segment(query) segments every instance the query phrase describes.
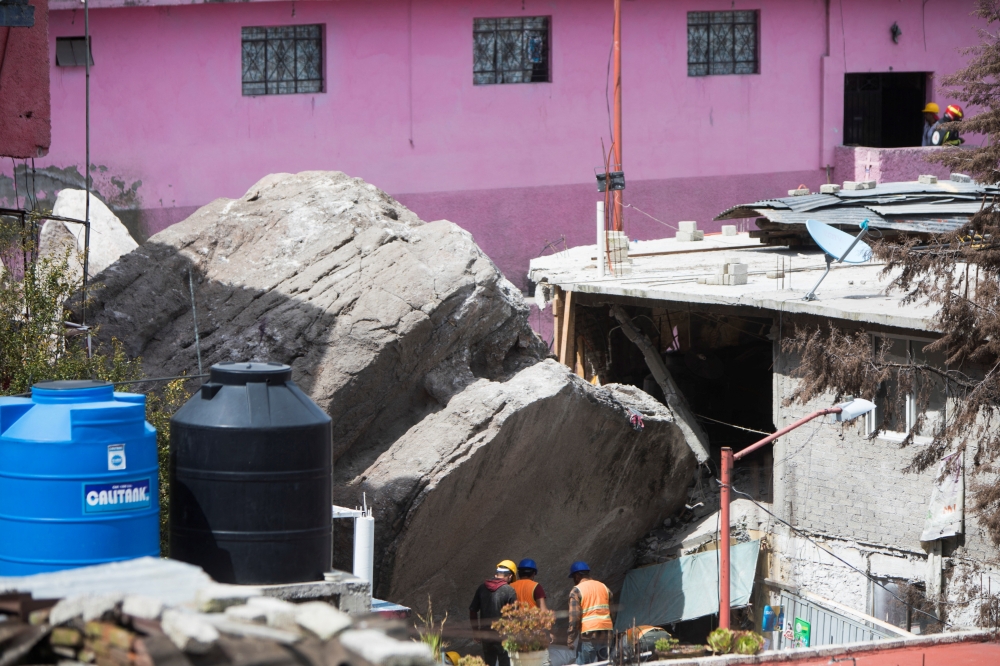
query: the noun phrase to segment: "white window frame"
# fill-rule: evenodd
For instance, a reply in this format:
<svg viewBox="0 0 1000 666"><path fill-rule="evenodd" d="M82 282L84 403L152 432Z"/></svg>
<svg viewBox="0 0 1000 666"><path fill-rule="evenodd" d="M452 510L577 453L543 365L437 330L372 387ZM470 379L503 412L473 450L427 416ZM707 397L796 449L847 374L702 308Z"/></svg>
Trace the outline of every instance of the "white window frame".
<svg viewBox="0 0 1000 666"><path fill-rule="evenodd" d="M916 423L918 414L916 397L911 387L911 392L906 394L904 411L905 423L905 430L901 432L884 430L877 435L876 439L898 443L903 442ZM904 341L907 345L906 353L908 359L913 359L912 343L916 342L926 344L935 341L935 338L916 336L906 336L890 334L872 334L873 343L878 343L880 338L887 338ZM879 409L864 415L863 427L865 435L869 437L874 434L880 419ZM912 442L916 444L928 445L933 441L933 437L924 435L914 435ZM947 419L948 396L944 402L944 409L943 422Z"/></svg>

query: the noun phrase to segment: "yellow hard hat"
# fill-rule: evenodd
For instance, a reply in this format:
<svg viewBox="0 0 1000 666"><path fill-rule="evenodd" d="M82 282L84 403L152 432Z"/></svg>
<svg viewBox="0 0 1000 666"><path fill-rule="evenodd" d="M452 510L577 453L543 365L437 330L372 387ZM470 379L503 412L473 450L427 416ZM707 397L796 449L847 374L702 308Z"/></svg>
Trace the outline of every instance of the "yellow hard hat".
<svg viewBox="0 0 1000 666"><path fill-rule="evenodd" d="M461 656L458 652L450 651L445 653L448 662L453 666L457 666L459 660Z"/></svg>
<svg viewBox="0 0 1000 666"><path fill-rule="evenodd" d="M937 114L940 110L938 104L932 102L927 103L922 112L925 113L933 113Z"/></svg>
<svg viewBox="0 0 1000 666"><path fill-rule="evenodd" d="M503 568L507 569L511 571L513 575L513 580L517 581L517 566L513 561L508 559L509 560L504 560L497 564L497 569Z"/></svg>

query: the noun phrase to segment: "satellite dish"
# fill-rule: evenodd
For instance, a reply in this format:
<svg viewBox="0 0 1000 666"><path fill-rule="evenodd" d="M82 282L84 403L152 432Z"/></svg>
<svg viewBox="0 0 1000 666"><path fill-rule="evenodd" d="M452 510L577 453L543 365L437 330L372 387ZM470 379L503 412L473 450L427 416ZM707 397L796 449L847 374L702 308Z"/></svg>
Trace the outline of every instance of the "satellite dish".
<svg viewBox="0 0 1000 666"><path fill-rule="evenodd" d="M872 249L861 239L868 234L869 224L866 218L860 225L861 229L860 233L854 237L827 224L814 220L807 220L806 225L808 232L815 242L825 253L826 269L817 282L804 299L808 301L816 300L816 290L828 274L833 262L857 264L863 263L871 259Z"/></svg>
<svg viewBox="0 0 1000 666"><path fill-rule="evenodd" d="M852 264L858 264L870 261L872 254L872 249L866 243L830 225L814 220L807 220L806 227L810 235L819 247L836 260ZM866 230L867 225L862 229Z"/></svg>

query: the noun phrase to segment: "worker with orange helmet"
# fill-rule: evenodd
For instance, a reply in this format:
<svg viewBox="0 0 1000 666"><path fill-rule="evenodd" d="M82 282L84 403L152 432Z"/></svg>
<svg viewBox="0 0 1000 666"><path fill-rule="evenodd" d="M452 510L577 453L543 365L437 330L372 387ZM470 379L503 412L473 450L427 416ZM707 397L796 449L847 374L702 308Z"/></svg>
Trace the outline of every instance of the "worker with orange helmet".
<svg viewBox="0 0 1000 666"><path fill-rule="evenodd" d="M939 106L933 102L927 103L922 112L925 120L921 146L925 147L933 145L932 140L932 136L934 129L938 127L940 120L939 116L940 110Z"/></svg>
<svg viewBox="0 0 1000 666"><path fill-rule="evenodd" d="M516 566L512 560L504 560L497 564L495 574L479 586L469 609L474 639L482 644L485 663L489 666L510 666L510 657L503 648L499 635L491 627L493 621L499 619L503 608L517 601L517 594L510 584L517 580Z"/></svg>

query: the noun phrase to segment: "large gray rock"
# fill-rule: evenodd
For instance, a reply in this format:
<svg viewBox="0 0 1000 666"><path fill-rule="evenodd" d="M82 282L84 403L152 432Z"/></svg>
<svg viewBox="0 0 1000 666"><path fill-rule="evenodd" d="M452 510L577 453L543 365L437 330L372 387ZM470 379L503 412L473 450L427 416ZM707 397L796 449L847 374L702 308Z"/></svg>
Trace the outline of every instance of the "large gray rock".
<svg viewBox="0 0 1000 666"><path fill-rule="evenodd" d="M219 199L156 235L98 276L104 287L94 293L96 318L103 338L118 337L132 355L141 355L148 377L198 372L188 274L192 270L204 368L219 361L268 360L291 364L295 381L333 418L337 479L346 482L368 467L393 440L476 378L501 378L538 359L548 351L527 325L528 309L521 296L476 245L470 234L448 221L426 223L374 186L339 172L306 172L266 176L239 200Z"/></svg>
<svg viewBox="0 0 1000 666"><path fill-rule="evenodd" d="M697 460L667 408L635 387L616 385L595 388L553 360L546 360L523 370L504 383L479 379L451 398L444 409L420 421L383 453L352 487L375 503L377 595L423 610L430 594L435 609L448 610L451 617L463 618L476 588L501 559L534 558L540 566L539 579L548 593L550 607L565 608L570 584L566 578L572 560L586 559L597 576L615 588L634 561L634 541L683 503ZM637 432L630 427L628 407L643 414L646 428Z"/></svg>
<svg viewBox="0 0 1000 666"><path fill-rule="evenodd" d="M125 227L104 202L91 193L90 198L90 220L91 232L89 242L88 276L92 278L138 246ZM86 245L85 226L81 224L48 219L41 229L39 241L39 252L42 257L48 257L60 261L66 256L72 274L82 279L83 252ZM86 191L76 189L62 189L57 197L53 209L53 215L78 220L86 220Z"/></svg>

